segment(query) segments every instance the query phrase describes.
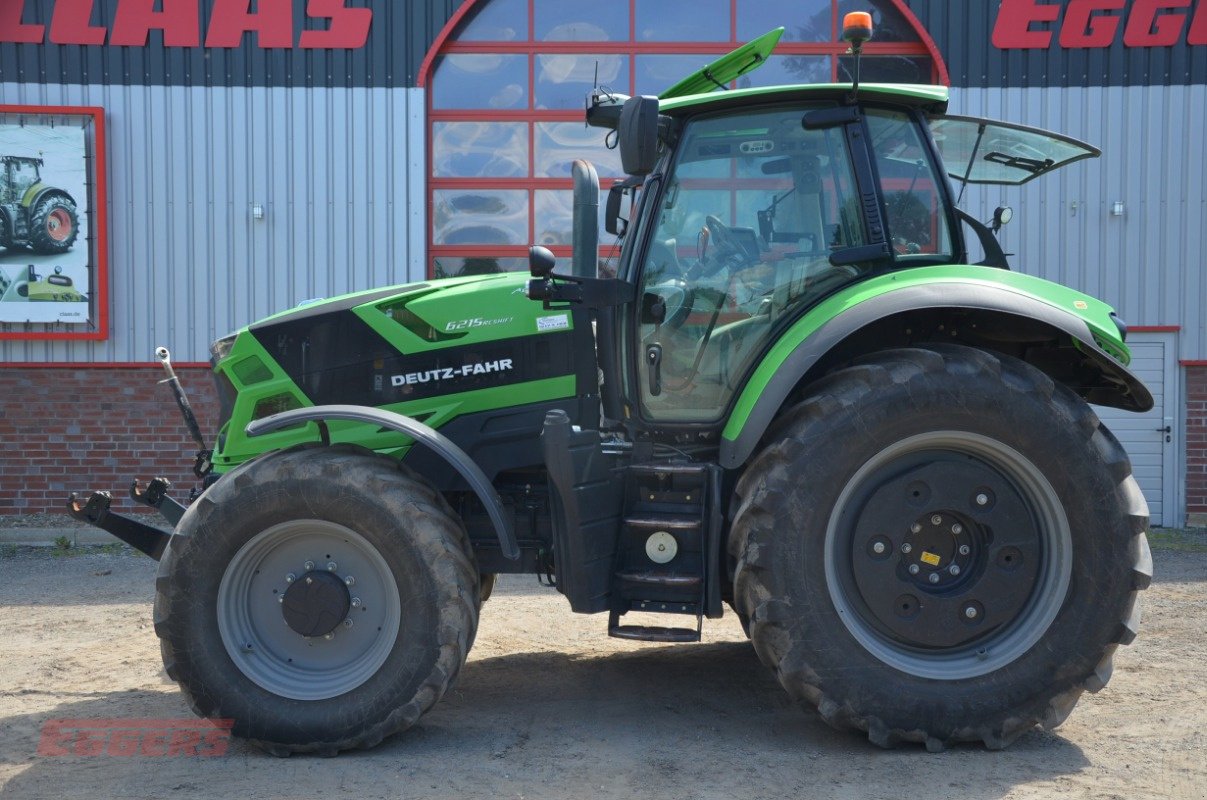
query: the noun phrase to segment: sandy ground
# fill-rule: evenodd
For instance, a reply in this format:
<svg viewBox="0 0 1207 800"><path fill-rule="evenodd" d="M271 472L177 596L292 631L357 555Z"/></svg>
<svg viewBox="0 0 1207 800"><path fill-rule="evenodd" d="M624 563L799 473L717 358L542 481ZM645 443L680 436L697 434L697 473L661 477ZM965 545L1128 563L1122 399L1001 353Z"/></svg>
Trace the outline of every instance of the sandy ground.
<svg viewBox="0 0 1207 800"><path fill-rule="evenodd" d="M41 725L52 718L188 717L186 705L162 671L151 620L154 562L134 555L92 551L69 555L7 547L0 555L0 613L4 626L0 664L0 798L104 798L443 797L856 798L1207 798L1207 545L1159 542L1155 552L1157 579L1145 596L1145 623L1138 641L1118 654L1114 679L1103 693L1087 697L1057 732L1033 731L1002 753L969 746L934 755L913 746L889 753L827 727L813 714L794 706L757 660L732 616L705 625L705 644L676 646L642 645L607 638L604 617L571 615L560 596L529 578L508 578L485 606L478 639L456 687L414 728L372 750L327 758L275 759L236 741L223 758L38 756Z"/></svg>

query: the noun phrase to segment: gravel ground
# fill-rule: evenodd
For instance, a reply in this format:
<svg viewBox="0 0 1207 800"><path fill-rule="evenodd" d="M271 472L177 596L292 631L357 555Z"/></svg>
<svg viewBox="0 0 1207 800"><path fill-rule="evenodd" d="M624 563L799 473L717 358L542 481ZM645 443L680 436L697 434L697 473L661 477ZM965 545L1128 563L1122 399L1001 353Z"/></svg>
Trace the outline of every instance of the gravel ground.
<svg viewBox="0 0 1207 800"><path fill-rule="evenodd" d="M1207 797L1207 541L1203 534L1158 532L1154 537L1156 580L1145 596L1145 623L1135 645L1119 650L1113 682L1099 695L1086 695L1065 725L1053 732L1032 731L1003 753L967 745L935 755L913 746L888 753L824 725L816 715L794 706L756 658L732 615L705 624L705 644L673 646L645 645L607 638L604 617L571 615L561 597L527 577L504 579L484 610L476 644L455 688L419 725L372 750L328 758L275 759L235 741L223 758L38 756L39 731L47 720L59 718L182 718L190 711L162 671L151 619L155 563L120 548L67 550L0 546L0 605L5 623L0 672L0 798L317 797L321 796L477 798L481 797L822 798L1196 798Z"/></svg>

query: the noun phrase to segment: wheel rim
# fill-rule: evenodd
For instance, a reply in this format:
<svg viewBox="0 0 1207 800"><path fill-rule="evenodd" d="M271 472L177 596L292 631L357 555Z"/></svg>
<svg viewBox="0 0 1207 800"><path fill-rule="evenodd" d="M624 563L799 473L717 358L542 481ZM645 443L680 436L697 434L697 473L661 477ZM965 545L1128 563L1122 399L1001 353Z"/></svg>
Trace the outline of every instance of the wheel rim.
<svg viewBox="0 0 1207 800"><path fill-rule="evenodd" d="M70 236L72 229L72 224L70 216L65 210L60 208L52 211L48 216L46 222L46 230L51 239L58 242L65 241Z"/></svg>
<svg viewBox="0 0 1207 800"><path fill-rule="evenodd" d="M882 450L855 473L838 498L828 522L825 546L825 572L831 600L848 631L874 657L899 670L922 678L955 680L987 674L1013 663L1040 640L1058 613L1068 589L1072 560L1070 528L1059 497L1041 471L1022 454L1000 441L968 432L940 430L911 437Z"/></svg>
<svg viewBox="0 0 1207 800"><path fill-rule="evenodd" d="M379 670L393 648L400 627L401 601L393 573L379 551L359 534L342 525L322 520L294 520L267 528L245 544L230 561L220 583L217 598L217 618L220 635L228 654L243 674L263 689L284 697L301 700L321 700L341 695L363 684ZM314 602L307 608L302 585L324 589L322 614L316 614ZM309 621L321 635L306 636L298 631L299 617ZM345 620L330 619L331 612L346 609ZM291 616L286 613L287 602L295 610Z"/></svg>

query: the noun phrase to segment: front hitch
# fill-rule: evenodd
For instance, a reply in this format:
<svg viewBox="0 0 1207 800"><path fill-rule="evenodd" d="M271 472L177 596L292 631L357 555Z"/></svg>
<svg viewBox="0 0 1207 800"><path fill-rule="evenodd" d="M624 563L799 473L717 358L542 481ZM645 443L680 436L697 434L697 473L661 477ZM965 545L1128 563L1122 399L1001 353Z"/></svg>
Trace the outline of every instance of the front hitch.
<svg viewBox="0 0 1207 800"><path fill-rule="evenodd" d="M68 511L73 517L102 529L158 562L171 539L171 534L131 518L125 517L110 510L112 499L110 492L99 491L93 493L85 500L73 492L67 502Z"/></svg>

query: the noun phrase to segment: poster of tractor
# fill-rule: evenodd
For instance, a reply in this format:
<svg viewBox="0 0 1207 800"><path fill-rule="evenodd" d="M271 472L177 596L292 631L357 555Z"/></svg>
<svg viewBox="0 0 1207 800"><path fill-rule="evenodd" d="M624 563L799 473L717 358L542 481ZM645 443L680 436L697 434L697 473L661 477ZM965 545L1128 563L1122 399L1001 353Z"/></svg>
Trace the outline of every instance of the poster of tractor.
<svg viewBox="0 0 1207 800"><path fill-rule="evenodd" d="M93 292L88 226L90 218L85 132L79 125L37 124L7 120L0 122L0 323L81 324L90 322L90 296Z"/></svg>

